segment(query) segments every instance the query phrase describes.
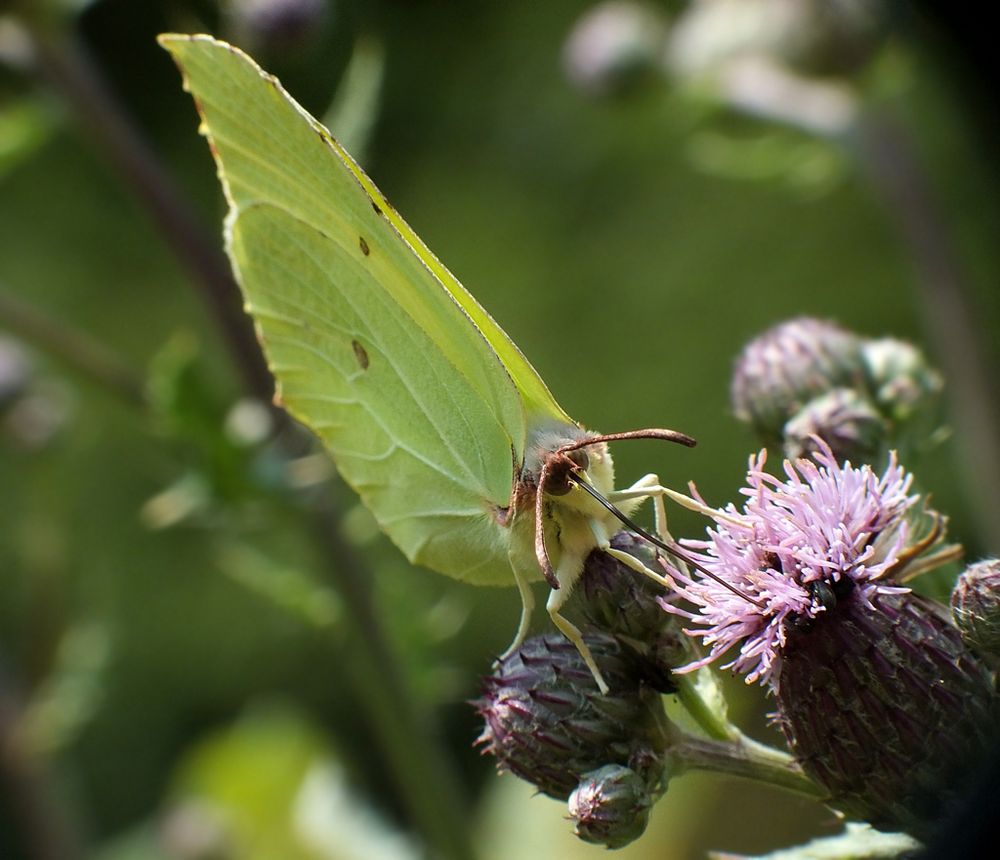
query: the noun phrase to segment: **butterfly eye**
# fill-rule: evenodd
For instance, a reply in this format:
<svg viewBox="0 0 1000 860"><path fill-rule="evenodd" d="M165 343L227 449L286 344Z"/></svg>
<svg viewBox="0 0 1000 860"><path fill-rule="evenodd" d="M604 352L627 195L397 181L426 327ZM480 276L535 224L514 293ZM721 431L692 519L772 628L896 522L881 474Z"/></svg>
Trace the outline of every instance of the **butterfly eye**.
<svg viewBox="0 0 1000 860"><path fill-rule="evenodd" d="M568 458L578 469L587 470L590 465L590 458L584 449L578 449L567 454Z"/></svg>

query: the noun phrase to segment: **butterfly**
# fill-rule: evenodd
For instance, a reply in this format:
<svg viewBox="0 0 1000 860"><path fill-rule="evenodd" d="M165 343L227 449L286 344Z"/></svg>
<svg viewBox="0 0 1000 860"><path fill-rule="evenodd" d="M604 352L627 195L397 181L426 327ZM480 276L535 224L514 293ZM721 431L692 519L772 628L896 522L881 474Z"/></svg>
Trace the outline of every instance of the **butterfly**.
<svg viewBox="0 0 1000 860"><path fill-rule="evenodd" d="M626 490L615 491L610 440L651 436L693 446L692 438L664 428L603 436L586 430L562 410L536 371L504 331L422 242L334 137L243 51L209 36L164 34L159 39L181 69L185 87L195 99L229 206L224 229L226 249L276 382L276 401L323 440L340 473L410 561L474 585L517 584L524 608L510 652L525 639L534 602L530 582L543 576L552 589L546 606L555 625L576 645L603 691L607 687L578 629L560 613L591 551L599 548L666 585L664 577L608 544L618 525L647 496L655 500L661 533L663 488L651 473Z"/></svg>

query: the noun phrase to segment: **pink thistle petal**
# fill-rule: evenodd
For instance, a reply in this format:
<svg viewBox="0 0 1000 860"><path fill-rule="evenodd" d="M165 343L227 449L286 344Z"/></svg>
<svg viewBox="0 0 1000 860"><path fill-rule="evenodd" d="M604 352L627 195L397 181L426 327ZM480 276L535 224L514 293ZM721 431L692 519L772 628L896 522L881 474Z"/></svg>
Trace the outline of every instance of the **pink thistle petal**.
<svg viewBox="0 0 1000 860"><path fill-rule="evenodd" d="M709 654L677 671L693 671L739 649L725 666L745 674L747 682L774 684L780 671L782 650L790 624L805 624L826 610L819 585L849 584L868 605L879 594L897 594L909 590L880 582L896 563L909 535L904 517L919 497L908 494L913 480L892 455L881 477L868 466L839 465L828 446L818 438L814 460L784 461L784 480L763 471L767 458L766 450L750 456L742 511L731 505L717 509L706 539L681 541L696 564L724 580L732 589L697 571L689 575L673 569L669 575L679 596L694 607L693 612L664 604L664 609L689 620L688 634L700 638ZM704 503L694 487L691 496Z"/></svg>

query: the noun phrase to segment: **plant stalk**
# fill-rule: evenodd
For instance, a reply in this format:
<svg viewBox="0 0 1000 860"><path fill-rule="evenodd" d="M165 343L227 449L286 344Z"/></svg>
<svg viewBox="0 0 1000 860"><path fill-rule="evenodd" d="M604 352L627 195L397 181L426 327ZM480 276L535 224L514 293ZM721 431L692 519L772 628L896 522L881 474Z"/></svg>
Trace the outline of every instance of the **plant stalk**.
<svg viewBox="0 0 1000 860"><path fill-rule="evenodd" d="M821 801L827 797L828 793L803 773L791 756L757 743L749 744L743 741L721 741L698 738L688 735L684 735L672 743L668 754L672 763L682 769L695 769L706 770L757 781Z"/></svg>
<svg viewBox="0 0 1000 860"><path fill-rule="evenodd" d="M85 376L131 405L140 408L146 404L143 381L129 366L98 341L85 333L50 317L0 288L0 325Z"/></svg>
<svg viewBox="0 0 1000 860"><path fill-rule="evenodd" d="M21 707L13 687L0 665L0 815L13 825L13 833L4 833L0 845L14 848L16 856L31 860L75 860L82 857L83 853L61 804L56 801L52 786L23 742L22 733L18 731ZM7 839L15 840L12 847Z"/></svg>
<svg viewBox="0 0 1000 860"><path fill-rule="evenodd" d="M963 485L970 498L969 515L974 518L983 549L993 553L1000 552L1000 389L994 367L996 356L983 336L982 316L975 308L951 234L922 164L908 134L887 117L861 113L847 137L847 142L880 197L910 255L916 274L924 325L934 344L935 357L946 375L954 422L964 444L956 446L956 456L965 478Z"/></svg>

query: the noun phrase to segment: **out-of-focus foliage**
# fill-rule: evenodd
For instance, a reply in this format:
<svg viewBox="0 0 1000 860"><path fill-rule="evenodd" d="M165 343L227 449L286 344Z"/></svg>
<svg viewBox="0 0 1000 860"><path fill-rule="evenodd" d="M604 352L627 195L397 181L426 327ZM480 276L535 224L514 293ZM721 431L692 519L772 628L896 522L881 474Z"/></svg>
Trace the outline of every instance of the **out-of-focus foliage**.
<svg viewBox="0 0 1000 860"><path fill-rule="evenodd" d="M221 332L141 201L47 76L34 74L12 14L37 7L29 1L0 3L0 326L12 340L0 353L0 733L17 741L33 793L60 813L48 821L81 850L55 854L117 860L338 856L327 839L335 821L371 822L366 804L403 827L409 820L359 687L360 642L344 633L351 616L327 575L335 565L323 546L337 519L312 520L316 502L330 494L397 658L385 671L403 675L429 726L412 744L443 740L470 804L468 829L481 857L590 857L597 849L574 840L561 807L508 778L498 780L470 746L480 729L466 700L514 630L518 603L514 590L476 590L407 566L309 444L247 392ZM563 46L586 3L517 1L468 4L328 2L299 42L258 40L260 58L311 111L341 126L395 206L513 337L572 415L603 431L666 424L698 437L694 452L638 442L615 446L622 482L654 470L675 487L693 478L712 505L732 498L753 442L728 413L731 362L749 337L797 313L837 320L866 336L913 339L941 366L920 301L915 267L851 146L724 104L675 72L613 100L593 100L563 77ZM1000 207L975 102L931 23L896 8L863 69L819 82L863 93L865 109L898 123L913 140L960 258L982 338L997 345ZM234 0L95 0L48 5L89 52L215 247L224 208L194 113L154 35L167 28L238 37ZM689 858L714 848L757 854L810 840L834 821L817 805L700 774L674 780L643 837L618 857ZM39 333L12 325L4 296L11 295L108 350L146 392L143 406L123 399ZM954 438L920 463L919 479L974 558L984 552L956 468ZM0 800L0 857L23 857L23 799L4 787ZM769 704L724 678L734 720L758 737L776 739L763 716ZM672 510L672 532L695 536L704 523ZM246 710L263 696L293 702L284 712ZM651 4L670 25L686 4ZM408 856L412 846L393 837L383 856Z"/></svg>

